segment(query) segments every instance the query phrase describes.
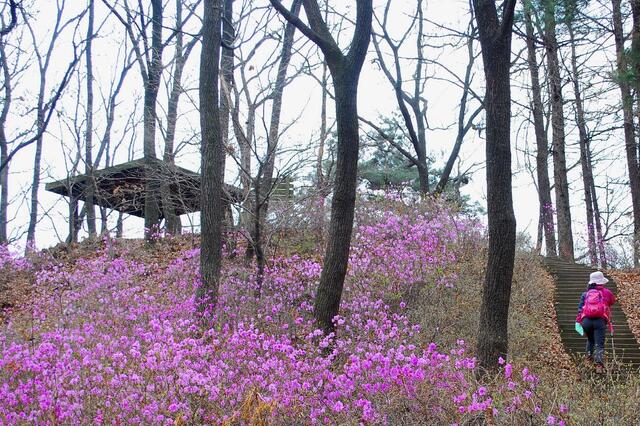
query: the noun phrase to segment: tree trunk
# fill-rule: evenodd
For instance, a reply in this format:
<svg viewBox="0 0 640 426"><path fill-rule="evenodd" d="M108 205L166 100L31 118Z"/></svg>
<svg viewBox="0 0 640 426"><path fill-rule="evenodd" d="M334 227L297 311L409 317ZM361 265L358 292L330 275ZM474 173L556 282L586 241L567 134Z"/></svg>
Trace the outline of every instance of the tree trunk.
<svg viewBox="0 0 640 426"><path fill-rule="evenodd" d="M78 223L79 219L78 208L78 200L74 197L70 197L69 204L69 233L66 240L66 244L75 243L78 241L78 229L79 231Z"/></svg>
<svg viewBox="0 0 640 426"><path fill-rule="evenodd" d="M85 173L88 179L88 184L85 205L86 205L88 233L91 238L97 236L96 225L96 217L94 201L95 187L95 182L93 176L92 142L93 130L93 87L92 42L94 35L94 0L89 0L89 11L87 37L85 54L86 62L86 85L87 95L86 118L85 147Z"/></svg>
<svg viewBox="0 0 640 426"><path fill-rule="evenodd" d="M27 233L27 251L35 246L35 233L38 220L38 194L40 182L41 161L43 138L41 134L36 141L36 148L34 158L34 163L32 179L30 205L30 218ZM38 98L36 125L39 132L42 127L44 122L44 94L46 81L45 78L45 71L41 69L40 84L40 90Z"/></svg>
<svg viewBox="0 0 640 426"><path fill-rule="evenodd" d="M326 190L325 189L325 181L323 169L324 154L327 135L327 94L328 80L326 60L323 60L323 70L321 84L322 95L320 119L320 130L319 143L316 161L316 179L317 195L316 218L316 246L319 248L323 247L324 239L325 205ZM326 19L326 9L325 11L325 21Z"/></svg>
<svg viewBox="0 0 640 426"><path fill-rule="evenodd" d="M156 104L162 69L162 58L163 44L162 40L163 10L162 0L151 0L152 10L152 34L151 59L148 65L148 70L144 93L144 112L143 116L144 126L143 144L144 148L144 157L146 165L144 218L145 216L145 237L147 241L152 241L155 232L160 218L160 207L159 202L161 181L155 172L155 161L156 157L155 144L156 118Z"/></svg>
<svg viewBox="0 0 640 426"><path fill-rule="evenodd" d="M234 79L233 73L234 67L234 53L232 49L223 47L221 54L221 60L220 69L221 79L228 88L232 87ZM233 6L234 0L225 0L223 13L224 17L222 25L222 36L226 46L231 46L235 37L235 30L233 26ZM221 131L224 145L228 145L229 135L230 103L228 96L220 96L220 113Z"/></svg>
<svg viewBox="0 0 640 426"><path fill-rule="evenodd" d="M428 194L430 190L429 183L429 177L428 166L426 160L426 154L423 158L418 158L419 165L417 166L419 189L420 193L424 195Z"/></svg>
<svg viewBox="0 0 640 426"><path fill-rule="evenodd" d="M632 81L635 94L637 125L640 125L640 0L629 0L631 7L632 15L631 52L630 56L633 79ZM640 144L636 145L639 151L640 149ZM640 134L635 136L640 137ZM640 151L637 154L640 155Z"/></svg>
<svg viewBox="0 0 640 426"><path fill-rule="evenodd" d="M8 220L8 207L9 203L8 196L9 198L8 188L9 168L8 164L0 172L0 244L6 244L8 241L8 234L7 230ZM5 163L8 156L8 151L6 137L4 127L5 129L4 121L0 125L0 163Z"/></svg>
<svg viewBox="0 0 640 426"><path fill-rule="evenodd" d="M122 212L118 212L117 222L116 229L116 238L122 238L123 236L123 214Z"/></svg>
<svg viewBox="0 0 640 426"><path fill-rule="evenodd" d="M417 1L416 10L412 23L417 24L416 45L416 57L413 79L414 86L411 94L405 92L403 86L405 79L402 74L403 68L400 49L405 39L397 42L391 37L388 31L388 14L391 4L391 0L387 0L382 21L382 36L393 53L393 75L385 62L385 58L375 33L373 37L373 44L377 55L378 63L388 80L393 87L398 107L402 116L408 138L411 142L414 150L414 155L405 150L398 151L417 167L420 193L424 195L429 194L429 171L426 153L426 134L425 117L426 105L422 108L423 102L421 97L425 79L422 70L424 63L423 50L424 46L423 42L424 30L422 0Z"/></svg>
<svg viewBox="0 0 640 426"><path fill-rule="evenodd" d="M540 217L544 234L546 255L553 257L557 256L555 232L549 175L548 170L548 141L544 123L544 119L539 72L539 67L535 48L534 35L530 4L525 0L525 19L527 38L528 65L531 77L532 107L537 150L536 157L536 168L538 184L538 194L540 209Z"/></svg>
<svg viewBox="0 0 640 426"><path fill-rule="evenodd" d="M607 268L608 264L605 244L604 237L602 229L602 224L600 210L599 210L597 194L594 179L592 179L590 183L591 185L591 192L593 195L593 201L594 213L596 232L596 237L598 249L600 265L601 268ZM587 152L588 158L588 163L591 164L591 154L589 148ZM591 173L592 177L594 175Z"/></svg>
<svg viewBox="0 0 640 426"><path fill-rule="evenodd" d="M314 315L319 325L327 332L334 330L333 318L338 314L345 276L347 269L353 223L355 203L355 195L357 183L357 169L359 146L359 139L357 107L357 87L358 79L349 78L344 69L336 72L332 70L335 94L338 146L337 144L337 160L327 246L324 257L324 263L314 305Z"/></svg>
<svg viewBox="0 0 640 426"><path fill-rule="evenodd" d="M501 23L498 19L495 2L491 0L473 0L478 27L486 80L485 105L487 129L486 142L487 186L487 204L489 239L487 266L480 317L477 350L480 366L485 369L495 369L498 365L498 358L506 356L508 349L508 316L515 254L516 224L513 208L510 138L511 101L510 84L510 74L511 38L515 0L506 0Z"/></svg>
<svg viewBox="0 0 640 426"><path fill-rule="evenodd" d="M569 196L569 191L565 151L565 128L563 107L562 86L558 56L558 45L556 37L556 22L555 13L556 7L555 2L545 2L544 12L545 24L545 42L549 75L549 81L552 116L552 137L554 172L554 183L558 229L559 257L565 260L573 260L574 253Z"/></svg>
<svg viewBox="0 0 640 426"><path fill-rule="evenodd" d="M288 22L285 28L281 54L276 79L271 97L272 101L271 116L268 136L266 157L263 162L262 173L258 173L256 185L256 195L254 199L254 223L252 239L255 248L259 271L264 270L264 258L263 237L269 205L269 199L273 186L276 152L278 146L283 95L286 84L287 71L291 58L295 32L295 27L292 23ZM301 0L294 0L290 12L297 17L301 7Z"/></svg>
<svg viewBox="0 0 640 426"><path fill-rule="evenodd" d="M200 68L200 79L199 96L200 100L201 150L202 154L201 161L202 178L201 201L201 252L200 256L201 282L196 293L196 299L200 310L215 306L217 302L222 258L222 228L224 219L223 194L225 159L225 151L221 134L218 98L219 65L221 38L221 0L204 0L204 12L202 34L202 46Z"/></svg>
<svg viewBox="0 0 640 426"><path fill-rule="evenodd" d="M568 29L571 45L571 66L573 85L575 98L576 118L576 123L578 127L581 165L584 189L587 224L588 246L588 252L591 265L597 265L598 263L594 220L593 201L594 194L591 192L593 177L588 146L589 142L586 125L586 122L579 82L579 75L577 63L574 32L571 24L569 21Z"/></svg>
<svg viewBox="0 0 640 426"><path fill-rule="evenodd" d="M633 117L633 99L631 91L631 85L627 77L629 66L624 44L625 37L621 12L621 0L612 0L614 35L617 55L618 81L621 90L624 125L625 147L632 202L634 231L633 240L634 252L633 257L634 267L640 267L640 163L635 135L635 129ZM632 57L640 53L639 38L638 8L637 1L631 1L634 18L632 45ZM636 92L640 87L640 76L635 75ZM640 93L636 94L640 101Z"/></svg>
<svg viewBox="0 0 640 426"><path fill-rule="evenodd" d="M181 84L183 71L187 58L184 53L183 44L182 23L182 0L176 0L176 40L174 58L175 65L172 80L172 87L168 102L167 117L167 129L165 139L165 146L163 159L169 166L173 166L175 163L174 153L175 131L177 123L179 98L183 90ZM163 211L165 219L165 226L168 233L172 235L180 235L182 227L180 218L176 213L176 206L181 200L176 200L176 195L171 193L171 182L163 182L162 189L163 207Z"/></svg>
<svg viewBox="0 0 640 426"><path fill-rule="evenodd" d="M316 164L316 184L320 192L323 192L322 189L325 183L325 179L323 169L323 164L326 140L327 138L327 88L328 82L326 66L326 61L323 65L322 94L321 117L320 136Z"/></svg>
<svg viewBox="0 0 640 426"><path fill-rule="evenodd" d="M239 145L240 153L240 182L243 195L243 199L240 217L240 226L244 229L250 232L252 222L251 213L253 211L251 193L252 184L251 145L255 123L255 111L253 106L249 103L246 125L247 132L244 134L240 126L239 115L239 94L236 98L235 107L233 111L233 126L235 135ZM250 243L247 248L246 257L250 259L253 255L253 248Z"/></svg>
<svg viewBox="0 0 640 426"><path fill-rule="evenodd" d="M9 175L9 165L7 162L8 154L8 143L6 137L5 129L12 98L12 86L11 77L5 51L5 40L0 38L0 63L4 80L3 84L4 88L4 96L2 110L0 114L0 164L7 164L0 171L0 244L8 244L8 217L9 195L8 189Z"/></svg>
<svg viewBox="0 0 640 426"><path fill-rule="evenodd" d="M235 39L235 30L233 24L233 6L234 0L224 0L222 31L223 44L221 52L220 71L220 83L225 85L228 88L234 85L234 50L226 46L232 46ZM230 102L230 97L226 96L220 96L220 121L222 142L225 149L229 146L229 127L231 107ZM236 234L232 232L224 232L223 235L225 245L234 253L237 242L236 239ZM231 230L233 227L233 217L230 203L228 203L224 228Z"/></svg>

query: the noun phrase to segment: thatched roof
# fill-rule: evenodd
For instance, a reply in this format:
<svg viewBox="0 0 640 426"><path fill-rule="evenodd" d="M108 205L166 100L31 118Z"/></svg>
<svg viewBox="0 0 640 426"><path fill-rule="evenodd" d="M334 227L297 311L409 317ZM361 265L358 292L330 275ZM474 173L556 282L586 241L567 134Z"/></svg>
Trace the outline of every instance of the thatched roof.
<svg viewBox="0 0 640 426"><path fill-rule="evenodd" d="M144 218L144 191L146 178L152 180L161 188L168 188L169 197L167 198L173 205L178 215L200 211L200 184L201 178L198 173L155 159L148 163L143 159L138 159L133 161L94 171L93 175L96 191L94 195L94 204ZM82 174L46 184L45 190L52 192L85 201L90 180L88 175ZM226 185L226 202L238 202L242 197L241 190L230 185ZM161 207L161 217L163 217L162 200L159 200Z"/></svg>

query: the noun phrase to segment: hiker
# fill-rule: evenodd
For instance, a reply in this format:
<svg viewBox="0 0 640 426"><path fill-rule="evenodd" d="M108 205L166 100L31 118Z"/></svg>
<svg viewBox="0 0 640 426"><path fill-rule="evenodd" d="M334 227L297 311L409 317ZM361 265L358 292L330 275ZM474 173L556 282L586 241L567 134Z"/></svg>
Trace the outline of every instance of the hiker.
<svg viewBox="0 0 640 426"><path fill-rule="evenodd" d="M594 361L597 373L604 373L604 367L603 361L606 329L608 328L613 335L613 327L611 319L611 311L610 307L615 303L616 299L615 295L608 289L603 286L609 281L604 276L602 272L598 271L590 274L589 284L587 290L581 296L578 313L576 321L581 324L588 339L586 347L586 351L588 359Z"/></svg>

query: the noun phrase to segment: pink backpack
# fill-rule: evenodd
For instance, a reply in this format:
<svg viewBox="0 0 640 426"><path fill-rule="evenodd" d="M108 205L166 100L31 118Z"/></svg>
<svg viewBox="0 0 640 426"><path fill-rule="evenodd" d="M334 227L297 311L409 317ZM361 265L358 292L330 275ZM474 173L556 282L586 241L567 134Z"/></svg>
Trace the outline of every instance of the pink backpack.
<svg viewBox="0 0 640 426"><path fill-rule="evenodd" d="M582 312L583 317L590 318L607 318L607 306L604 299L603 295L601 291L594 289L592 289L587 291L585 298L585 302L583 307Z"/></svg>

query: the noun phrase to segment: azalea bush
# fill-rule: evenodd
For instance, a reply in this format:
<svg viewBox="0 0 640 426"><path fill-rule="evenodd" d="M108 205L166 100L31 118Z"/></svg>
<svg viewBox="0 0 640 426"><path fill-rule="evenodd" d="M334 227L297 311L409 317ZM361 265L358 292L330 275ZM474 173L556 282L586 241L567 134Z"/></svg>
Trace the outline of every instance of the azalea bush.
<svg viewBox="0 0 640 426"><path fill-rule="evenodd" d="M326 336L315 326L312 316L314 294L322 266L313 258L294 255L272 259L261 280L254 269L230 260L225 264L217 308L199 316L193 296L198 285L198 248L168 249L170 242L159 242L154 254L128 244L109 242L91 256L77 259L73 264L51 262L35 271L36 286L49 296L36 299L26 309L31 315L10 320L0 338L0 423L75 424L237 424L390 424L428 422L457 424L481 418L508 425L521 420L564 424L565 406L544 407L537 392L538 378L525 368L515 371L512 364L502 360L501 374L478 381L476 361L463 339L447 347L428 341L429 332L410 319L406 289L427 287L447 289L458 285L453 266L463 245L481 236L476 222L440 205L394 198L366 204L359 213L340 315L335 318L336 332Z"/></svg>
<svg viewBox="0 0 640 426"><path fill-rule="evenodd" d="M27 259L17 254L9 245L5 244L0 244L0 271L7 273L15 271L21 271L26 269L29 267L29 263Z"/></svg>

